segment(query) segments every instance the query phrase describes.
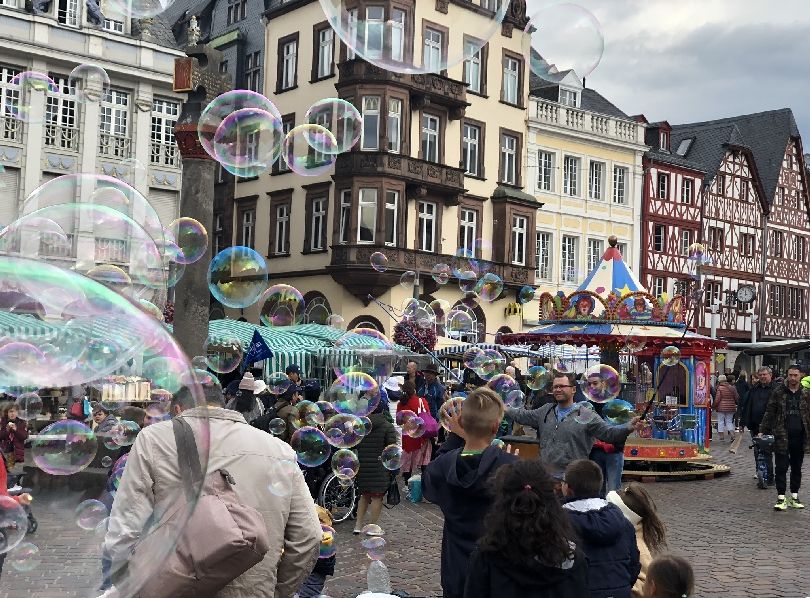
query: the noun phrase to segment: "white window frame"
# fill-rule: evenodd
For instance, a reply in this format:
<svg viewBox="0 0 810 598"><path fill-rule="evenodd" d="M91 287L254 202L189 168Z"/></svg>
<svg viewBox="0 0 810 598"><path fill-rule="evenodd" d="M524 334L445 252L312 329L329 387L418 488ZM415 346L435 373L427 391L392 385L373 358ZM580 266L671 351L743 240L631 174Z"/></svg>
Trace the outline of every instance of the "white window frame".
<svg viewBox="0 0 810 598"><path fill-rule="evenodd" d="M112 19L105 17L103 21L102 28L106 31L117 33L124 33L124 22L118 20Z"/></svg>
<svg viewBox="0 0 810 598"><path fill-rule="evenodd" d="M603 162L591 160L589 166L589 197L591 200L604 201L604 181L606 168L606 164Z"/></svg>
<svg viewBox="0 0 810 598"><path fill-rule="evenodd" d="M82 12L79 0L64 0L65 4L65 8L63 10L60 6L61 2L56 0L57 22L64 25L72 27L79 27L79 20Z"/></svg>
<svg viewBox="0 0 810 598"><path fill-rule="evenodd" d="M293 88L296 84L297 66L297 58L298 40L291 40L283 45L282 52L283 59L282 78L282 84L281 89L285 90Z"/></svg>
<svg viewBox="0 0 810 598"><path fill-rule="evenodd" d="M541 280L552 281L552 255L553 233L540 230L536 230L536 277Z"/></svg>
<svg viewBox="0 0 810 598"><path fill-rule="evenodd" d="M528 220L525 216L513 215L512 218L511 242L512 254L512 264L525 266L526 262L526 239Z"/></svg>
<svg viewBox="0 0 810 598"><path fill-rule="evenodd" d="M503 71L503 101L510 104L518 105L520 62L515 58L508 56L504 58Z"/></svg>
<svg viewBox="0 0 810 598"><path fill-rule="evenodd" d="M245 88L252 91L260 93L262 91L261 86L261 51L255 51L246 55L245 66Z"/></svg>
<svg viewBox="0 0 810 598"><path fill-rule="evenodd" d="M538 150L537 155L538 175L537 186L540 191L552 192L554 188L554 171L555 153L550 151Z"/></svg>
<svg viewBox="0 0 810 598"><path fill-rule="evenodd" d="M424 201L418 201L418 235L417 235L419 250L423 251L432 252L436 252L436 220L437 206L434 202Z"/></svg>
<svg viewBox="0 0 810 598"><path fill-rule="evenodd" d="M563 235L561 241L561 268L560 277L561 283L568 284L573 284L577 283L578 274L577 272L578 250L578 237L570 235Z"/></svg>
<svg viewBox="0 0 810 598"><path fill-rule="evenodd" d="M385 8L382 6L370 6L366 8L366 14L364 34L364 57L370 59L378 59L382 57L384 44L385 22ZM372 47L370 43L373 35L374 41L379 40L379 46Z"/></svg>
<svg viewBox="0 0 810 598"><path fill-rule="evenodd" d="M694 183L693 179L684 176L681 180L681 185L680 202L684 204L693 204L694 187Z"/></svg>
<svg viewBox="0 0 810 598"><path fill-rule="evenodd" d="M347 24L348 38L351 43L347 45L347 60L351 60L357 57L355 49L358 41L358 8L352 8L347 11Z"/></svg>
<svg viewBox="0 0 810 598"><path fill-rule="evenodd" d="M360 188L359 192L358 211L358 221L357 244L374 244L376 237L377 214L378 204L378 188ZM372 217L370 220L372 225L370 229L366 226L366 230L370 230L371 234L371 239L362 239L361 236L363 229L361 225L363 222L363 218L366 213L370 213Z"/></svg>
<svg viewBox="0 0 810 598"><path fill-rule="evenodd" d="M581 159L575 156L565 155L563 161L563 194L573 197L579 197L579 176Z"/></svg>
<svg viewBox="0 0 810 598"><path fill-rule="evenodd" d="M652 293L654 297L659 298L666 292L667 288L667 277L662 277L656 276L652 278Z"/></svg>
<svg viewBox="0 0 810 598"><path fill-rule="evenodd" d="M426 71L431 72L439 72L441 69L443 42L443 33L427 26L424 31L423 46L423 66Z"/></svg>
<svg viewBox="0 0 810 598"><path fill-rule="evenodd" d="M319 30L318 66L317 73L318 78L323 78L332 74L334 55L334 30L329 26Z"/></svg>
<svg viewBox="0 0 810 598"><path fill-rule="evenodd" d="M474 176L480 176L480 148L481 126L469 123L463 123L462 156L466 174Z"/></svg>
<svg viewBox="0 0 810 598"><path fill-rule="evenodd" d="M515 135L501 134L502 182L513 185L517 185L518 175L517 155L518 143L518 139Z"/></svg>
<svg viewBox="0 0 810 598"><path fill-rule="evenodd" d="M389 22L391 41L391 60L398 62L404 61L405 40L405 30L406 14L404 10L392 8L391 18Z"/></svg>
<svg viewBox="0 0 810 598"><path fill-rule="evenodd" d="M290 172L291 170L283 154L278 159L276 163L278 173ZM294 127L294 122L289 120L282 120L282 139L286 139L287 135ZM291 145L290 150L292 151L294 147L294 139L291 139Z"/></svg>
<svg viewBox="0 0 810 598"><path fill-rule="evenodd" d="M223 247L220 246L221 238L221 234L224 229L223 222L224 224L224 217L220 214L216 214L214 217L214 222L213 251L213 255L217 255Z"/></svg>
<svg viewBox="0 0 810 598"><path fill-rule="evenodd" d="M680 254L687 256L689 255L689 249L693 242L693 230L689 229L681 229L680 234Z"/></svg>
<svg viewBox="0 0 810 598"><path fill-rule="evenodd" d="M596 268L601 261L604 251L604 239L596 239L588 238L587 255L587 271L588 273L592 272L594 268Z"/></svg>
<svg viewBox="0 0 810 598"><path fill-rule="evenodd" d="M440 149L439 143L440 139L440 130L441 122L439 117L428 113L423 113L421 121L421 139L422 159L429 161L439 163ZM431 127L435 122L435 128Z"/></svg>
<svg viewBox="0 0 810 598"><path fill-rule="evenodd" d="M318 251L324 249L324 235L326 220L326 205L327 201L326 197L318 197L311 200L311 214L312 218L310 236L310 251Z"/></svg>
<svg viewBox="0 0 810 598"><path fill-rule="evenodd" d="M46 90L46 104L45 133L47 145L63 149L70 149L78 151L78 139L79 131L78 118L79 110L77 106L75 89L69 86L69 77L57 75L50 73L50 77L56 83L57 91ZM4 108L0 104L0 114ZM75 133L71 134L72 129Z"/></svg>
<svg viewBox="0 0 810 598"><path fill-rule="evenodd" d="M388 98L388 105L387 129L388 147L388 151L394 153L401 153L401 136L403 103L401 99L397 98Z"/></svg>
<svg viewBox="0 0 810 598"><path fill-rule="evenodd" d="M166 98L154 97L152 105L150 137L153 147L150 153L150 163L176 166L177 151L174 128L180 112L180 103Z"/></svg>
<svg viewBox="0 0 810 598"><path fill-rule="evenodd" d="M255 221L256 213L255 209L250 209L242 211L241 236L242 245L250 248L254 248L255 242Z"/></svg>
<svg viewBox="0 0 810 598"><path fill-rule="evenodd" d="M658 172L657 175L657 198L661 200L669 200L669 190L670 176L668 173Z"/></svg>
<svg viewBox="0 0 810 598"><path fill-rule="evenodd" d="M460 233L460 248L465 251L464 255L474 255L475 247L475 242L477 234L477 223L478 213L476 210L468 208L460 208L459 223Z"/></svg>
<svg viewBox="0 0 810 598"><path fill-rule="evenodd" d="M350 237L350 220L352 200L352 193L351 189L344 189L340 191L339 233L339 244L348 244Z"/></svg>
<svg viewBox="0 0 810 598"><path fill-rule="evenodd" d="M399 203L399 191L389 189L385 191L384 222L384 245L394 247L398 244L397 243L398 211ZM392 223L389 223L389 214L392 218ZM388 224L392 224L391 228Z"/></svg>
<svg viewBox="0 0 810 598"><path fill-rule="evenodd" d="M616 204L627 205L627 184L629 176L629 168L622 166L614 166L613 171L614 180L613 183L613 202Z"/></svg>
<svg viewBox="0 0 810 598"><path fill-rule="evenodd" d="M361 150L368 151L377 151L379 148L380 126L380 105L381 97L377 95L362 96L362 115L363 121L361 137ZM374 131L373 135L366 130L373 125Z"/></svg>
<svg viewBox="0 0 810 598"><path fill-rule="evenodd" d="M287 241L288 237L288 230L290 218L290 208L289 204L281 204L276 207L276 221L275 254L280 255L288 253Z"/></svg>
<svg viewBox="0 0 810 598"><path fill-rule="evenodd" d="M622 256L624 258L628 256L628 243L626 242L618 242L616 248Z"/></svg>
<svg viewBox="0 0 810 598"><path fill-rule="evenodd" d="M578 92L570 89L560 88L559 93L559 103L566 106L575 107L579 107L579 96Z"/></svg>
<svg viewBox="0 0 810 598"><path fill-rule="evenodd" d="M482 93L482 72L481 49L476 41L468 40L464 42L465 48L465 56L467 56L464 62L464 77L465 81L468 85L468 90L475 93Z"/></svg>
<svg viewBox="0 0 810 598"><path fill-rule="evenodd" d="M129 104L130 92L118 89L107 88L101 98L101 117L100 128L103 133L120 137L129 137L129 131L130 109Z"/></svg>

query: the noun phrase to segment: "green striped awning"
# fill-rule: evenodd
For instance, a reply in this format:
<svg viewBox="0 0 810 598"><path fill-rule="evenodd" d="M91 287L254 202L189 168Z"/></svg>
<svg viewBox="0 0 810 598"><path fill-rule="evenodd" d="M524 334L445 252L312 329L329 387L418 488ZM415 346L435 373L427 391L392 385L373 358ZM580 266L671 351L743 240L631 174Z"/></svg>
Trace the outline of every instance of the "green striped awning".
<svg viewBox="0 0 810 598"><path fill-rule="evenodd" d="M55 338L60 331L57 327L42 321L30 315L16 314L3 311L0 311L0 335L9 337L15 340L25 341L27 339L34 339L43 340Z"/></svg>

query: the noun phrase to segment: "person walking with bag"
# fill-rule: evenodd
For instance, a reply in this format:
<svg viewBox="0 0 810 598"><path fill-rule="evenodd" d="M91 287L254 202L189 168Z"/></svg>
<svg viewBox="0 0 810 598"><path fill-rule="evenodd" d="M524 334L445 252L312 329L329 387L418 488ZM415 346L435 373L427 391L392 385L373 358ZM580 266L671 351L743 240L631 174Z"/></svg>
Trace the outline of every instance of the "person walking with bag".
<svg viewBox="0 0 810 598"><path fill-rule="evenodd" d="M214 388L204 388L205 404L199 407L185 387L172 399L173 420L150 425L140 432L130 452L111 513L102 551L112 560L112 581L119 594L156 598L175 598L181 596L212 596L218 598L291 598L313 568L319 553L322 532L314 504L291 446L249 425L241 414L224 408L222 392ZM163 556L173 537L166 537L176 525L182 530L174 550ZM207 477L203 480L197 446L208 454ZM197 492L196 507L186 521L172 518L194 503ZM287 486L281 492L278 487L280 475ZM164 567L155 567L155 558L163 559ZM192 561L195 570L187 570Z"/></svg>
<svg viewBox="0 0 810 598"><path fill-rule="evenodd" d="M738 392L734 386L729 383L726 375L719 375L716 393L713 404L713 408L717 415L717 428L720 441L725 441L724 435L727 431L729 440L733 442L735 426L734 418L739 400Z"/></svg>

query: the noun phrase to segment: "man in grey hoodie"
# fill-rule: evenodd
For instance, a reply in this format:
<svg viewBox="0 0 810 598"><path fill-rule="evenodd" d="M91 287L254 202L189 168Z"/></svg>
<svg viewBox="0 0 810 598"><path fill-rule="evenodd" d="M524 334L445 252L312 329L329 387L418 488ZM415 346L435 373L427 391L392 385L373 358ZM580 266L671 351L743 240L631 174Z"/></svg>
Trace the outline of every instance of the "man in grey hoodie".
<svg viewBox="0 0 810 598"><path fill-rule="evenodd" d="M634 418L625 426L611 426L596 414L587 403L574 403L575 385L574 374L555 373L552 385L552 393L556 402L531 410L507 408L506 417L514 422L537 429L537 435L540 445L540 457L550 468L555 478L561 480L568 464L579 459L587 459L596 438L612 444L623 444L630 433L641 429L643 425L639 417Z"/></svg>

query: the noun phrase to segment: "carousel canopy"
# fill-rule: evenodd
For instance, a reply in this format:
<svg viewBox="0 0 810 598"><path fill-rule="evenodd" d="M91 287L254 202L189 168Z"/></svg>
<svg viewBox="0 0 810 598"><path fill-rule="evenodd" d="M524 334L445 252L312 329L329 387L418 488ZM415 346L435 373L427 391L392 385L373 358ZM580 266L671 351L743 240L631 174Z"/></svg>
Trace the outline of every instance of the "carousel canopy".
<svg viewBox="0 0 810 598"><path fill-rule="evenodd" d="M589 274L577 290L582 291L590 291L602 296L606 296L613 290L621 296L634 292L648 292L637 279L634 273L629 269L617 247L611 245L605 252L601 260ZM602 313L594 311L592 315L598 316ZM602 306L597 305L597 309Z"/></svg>

